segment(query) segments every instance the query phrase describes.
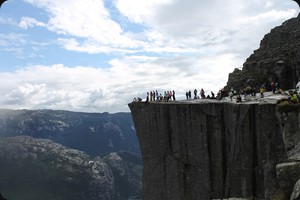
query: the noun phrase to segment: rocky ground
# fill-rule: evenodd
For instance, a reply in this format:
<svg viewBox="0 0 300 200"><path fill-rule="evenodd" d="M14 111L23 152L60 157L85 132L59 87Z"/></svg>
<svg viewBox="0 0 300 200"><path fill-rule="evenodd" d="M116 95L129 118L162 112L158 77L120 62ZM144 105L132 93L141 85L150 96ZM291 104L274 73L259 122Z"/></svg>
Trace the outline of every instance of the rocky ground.
<svg viewBox="0 0 300 200"><path fill-rule="evenodd" d="M242 101L241 103L251 104L252 103L274 103L276 104L278 100L287 99L288 97L287 91L286 90L283 94L279 94L277 93L273 94L272 92L265 92L263 98L261 98L259 93L256 94L256 96L247 95L247 97L246 97L243 95L241 95L242 99ZM172 101L166 102L150 102L153 103L197 103L201 103L218 102L222 103L226 102L231 103L236 103L237 97L237 95L234 95L231 101L229 96L222 98L222 100L212 99L191 99L185 100L187 99L181 100Z"/></svg>

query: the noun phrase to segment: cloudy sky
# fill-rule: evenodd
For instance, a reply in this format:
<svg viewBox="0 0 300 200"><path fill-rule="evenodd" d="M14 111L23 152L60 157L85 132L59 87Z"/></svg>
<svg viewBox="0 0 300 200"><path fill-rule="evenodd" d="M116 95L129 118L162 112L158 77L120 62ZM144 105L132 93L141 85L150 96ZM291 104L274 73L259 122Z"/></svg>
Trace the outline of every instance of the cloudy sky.
<svg viewBox="0 0 300 200"><path fill-rule="evenodd" d="M299 6L290 0L131 0L7 0L0 9L0 108L23 109L58 109L88 112L129 112L127 104L135 97L146 98L146 92L150 90L157 90L162 93L166 90L175 90L178 99L184 99L185 91L204 88L205 92L212 91L216 92L226 84L228 73L237 67L241 67L246 58L258 47L261 40L271 29L282 24L285 20L298 16Z"/></svg>

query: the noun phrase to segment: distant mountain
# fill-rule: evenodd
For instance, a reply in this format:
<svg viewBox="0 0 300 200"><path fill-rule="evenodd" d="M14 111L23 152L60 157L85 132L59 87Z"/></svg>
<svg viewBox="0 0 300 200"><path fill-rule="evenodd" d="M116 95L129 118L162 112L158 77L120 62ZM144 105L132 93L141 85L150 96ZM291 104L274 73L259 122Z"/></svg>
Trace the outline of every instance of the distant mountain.
<svg viewBox="0 0 300 200"><path fill-rule="evenodd" d="M18 136L14 137L0 137L0 191L3 196L9 200L136 200L141 199L141 160L139 156L127 152L113 153L109 154L103 159L98 156L93 158L81 151L70 149L46 139L36 139L29 136Z"/></svg>
<svg viewBox="0 0 300 200"><path fill-rule="evenodd" d="M86 113L57 110L10 110L2 109L0 112L0 136L11 136L26 135L38 138L50 139L65 146L83 151L92 156L105 155L112 152L125 151L140 154L139 145L131 115L130 113L117 113L113 114L105 113Z"/></svg>
<svg viewBox="0 0 300 200"><path fill-rule="evenodd" d="M110 168L103 159L97 157L93 159L86 154L80 151L66 148L61 145L54 143L50 140L41 139L37 139L27 136L12 137L0 138L0 189L3 196L9 200L84 200L112 200L114 195L114 177Z"/></svg>
<svg viewBox="0 0 300 200"><path fill-rule="evenodd" d="M114 114L104 113L86 113L57 110L16 110L0 109L0 191L8 200L45 199L63 200L76 199L134 200L141 199L142 164L139 145L131 115L130 113L118 113Z"/></svg>

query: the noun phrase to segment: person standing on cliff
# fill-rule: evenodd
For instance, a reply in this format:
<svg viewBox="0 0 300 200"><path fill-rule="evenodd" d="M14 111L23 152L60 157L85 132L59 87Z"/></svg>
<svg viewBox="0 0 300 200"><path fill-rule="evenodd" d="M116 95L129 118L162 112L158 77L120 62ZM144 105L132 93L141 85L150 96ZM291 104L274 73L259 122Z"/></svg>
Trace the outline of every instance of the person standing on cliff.
<svg viewBox="0 0 300 200"><path fill-rule="evenodd" d="M150 92L150 100L151 102L153 98L153 94L151 90Z"/></svg>
<svg viewBox="0 0 300 200"><path fill-rule="evenodd" d="M202 99L205 99L205 93L202 87L200 93Z"/></svg>
<svg viewBox="0 0 300 200"><path fill-rule="evenodd" d="M275 83L275 89L276 93L280 93L280 90L279 92L280 88L280 85L278 81Z"/></svg>
<svg viewBox="0 0 300 200"><path fill-rule="evenodd" d="M191 91L189 89L189 99L191 99Z"/></svg>
<svg viewBox="0 0 300 200"><path fill-rule="evenodd" d="M241 103L242 101L242 99L239 93L236 100L237 103Z"/></svg>
<svg viewBox="0 0 300 200"><path fill-rule="evenodd" d="M230 91L229 94L230 100L232 101L234 95L233 91Z"/></svg>
<svg viewBox="0 0 300 200"><path fill-rule="evenodd" d="M194 92L194 99L197 99L197 89L195 89Z"/></svg>
<svg viewBox="0 0 300 200"><path fill-rule="evenodd" d="M274 81L272 81L271 84L271 89L273 93L274 95L275 93L275 88L276 90Z"/></svg>
<svg viewBox="0 0 300 200"><path fill-rule="evenodd" d="M147 92L146 101L147 103L149 100L149 92Z"/></svg>
<svg viewBox="0 0 300 200"><path fill-rule="evenodd" d="M215 98L215 94L211 91L211 98L214 99Z"/></svg>
<svg viewBox="0 0 300 200"><path fill-rule="evenodd" d="M264 88L262 87L261 86L260 91L261 98L264 98Z"/></svg>
<svg viewBox="0 0 300 200"><path fill-rule="evenodd" d="M175 101L176 100L175 95L175 91L173 89L172 93L173 101Z"/></svg>

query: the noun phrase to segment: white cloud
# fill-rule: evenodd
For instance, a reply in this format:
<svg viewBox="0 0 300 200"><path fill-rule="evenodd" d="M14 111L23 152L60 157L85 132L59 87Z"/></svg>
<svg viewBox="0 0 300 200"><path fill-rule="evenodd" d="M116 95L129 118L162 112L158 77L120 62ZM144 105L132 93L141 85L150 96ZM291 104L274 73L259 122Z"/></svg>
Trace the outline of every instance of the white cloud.
<svg viewBox="0 0 300 200"><path fill-rule="evenodd" d="M230 0L226 1L214 0L209 1L187 0L145 0L141 1L129 0L114 0L113 4L123 17L127 18L131 23L145 27L139 32L134 33L122 27L115 19L118 16L112 16L114 14L109 8L105 7L104 0L77 0L69 1L47 0L23 0L44 9L49 13L49 20L46 22L48 29L62 35L67 36L58 40L66 50L91 53L110 53L114 51L122 53L149 52L159 53L162 52L178 53L193 52L204 52L211 47L218 51L224 51L235 52L245 46L253 46L256 48L264 34L270 30L274 25L282 23L283 21L296 15L296 9L279 9L284 6L284 2L277 0L268 0L267 2L259 0L250 1L246 0ZM35 25L45 25L41 22L35 21L30 18L24 18L20 24L24 28ZM246 31L251 28L252 32L260 33L253 36ZM241 44L240 40L249 41L247 45ZM250 54L248 49L243 55Z"/></svg>
<svg viewBox="0 0 300 200"><path fill-rule="evenodd" d="M115 13L107 7L103 0L23 0L46 11L48 15L42 19L31 17L24 17L20 20L19 27L30 33L30 28L36 26L43 27L52 32L51 39L39 40L38 44L50 45L49 41L57 42L62 47L70 53L69 57L77 61L76 55L95 54L100 54L98 59L95 63L99 63L104 53L110 56L108 63L109 67L104 68L100 67L96 68L82 66L68 67L67 61L63 60L55 61L62 64L31 65L9 73L0 73L0 95L4 98L0 100L0 106L12 108L26 108L30 109L43 108L61 109L94 112L109 112L128 111L127 103L137 96L144 97L147 91L154 90L176 90L179 99L184 97L186 90L190 90L203 88L207 91L213 90L215 92L226 84L228 74L236 67L241 66L244 61L258 46L261 39L275 26L279 25L287 19L297 15L298 7L290 2L286 3L281 0L230 0L226 1L218 0L202 1L196 0L114 0L111 6L115 6ZM0 46L13 50L23 52L21 47L33 43L28 41L24 35L10 35L0 34ZM10 46L15 40L18 45ZM48 54L44 53L46 64ZM122 22L118 21L118 17L122 17ZM38 48L33 52L39 54ZM133 27L137 30L129 29ZM73 51L77 53L71 55Z"/></svg>
<svg viewBox="0 0 300 200"><path fill-rule="evenodd" d="M137 23L148 23L148 21L151 27L151 20L160 7L165 5L169 5L175 2L174 0L145 0L141 1L131 0L114 0L114 3L118 9L123 15L128 17L132 22Z"/></svg>
<svg viewBox="0 0 300 200"><path fill-rule="evenodd" d="M134 50L120 48L116 48L109 46L105 46L100 43L98 43L94 41L85 40L85 41L81 43L77 40L73 38L67 38L69 39L64 38L60 38L57 40L60 45L61 45L67 50L80 52L92 54L104 53L109 54L107 53L118 52L125 52L130 53L137 52Z"/></svg>
<svg viewBox="0 0 300 200"><path fill-rule="evenodd" d="M116 0L115 3L120 12L134 22L142 23L155 30L156 34L148 34L147 36L156 42L161 46L168 46L167 50L179 46L183 49L188 49L192 47L194 52L204 51L212 45L216 52L220 50L235 51L244 46L253 46L253 39L257 40L254 49L258 45L264 34L268 32L274 25L278 25L287 19L296 15L298 11L295 9L280 9L284 2L280 1L270 1L266 2L259 0L252 1L244 0L230 0L226 1L214 0L208 1L188 0L166 1L148 1L141 3L131 0ZM248 30L252 28L252 32L259 32L259 34L253 35L243 30ZM241 38L246 44L249 40L251 45L241 45ZM277 5L278 8L276 9L271 5ZM138 9L130 9L136 6ZM153 46L152 50L157 49ZM273 10L268 10L272 7Z"/></svg>
<svg viewBox="0 0 300 200"><path fill-rule="evenodd" d="M297 14L296 10L290 9L288 10L283 11L277 10L271 10L254 16L250 16L243 18L238 19L237 21L239 24L240 25L250 25L248 24L257 25L267 24L269 22L278 21L282 21L286 19L288 19L296 15Z"/></svg>
<svg viewBox="0 0 300 200"><path fill-rule="evenodd" d="M0 46L3 52L11 52L18 58L24 58L25 53L24 52L24 46L28 44L27 39L26 41L26 36L22 34L8 33L10 34L0 34Z"/></svg>
<svg viewBox="0 0 300 200"><path fill-rule="evenodd" d="M270 8L275 4L271 1L267 1L265 5L266 8Z"/></svg>
<svg viewBox="0 0 300 200"><path fill-rule="evenodd" d="M11 18L0 16L0 24L3 25L7 24L11 25L15 25L16 23L14 19L12 18Z"/></svg>
<svg viewBox="0 0 300 200"><path fill-rule="evenodd" d="M93 112L102 112L106 111L110 112L129 111L127 105L133 98L139 96L144 98L147 90L157 90L160 92L167 90L176 90L179 99L184 97L185 90L203 87L208 90L216 90L220 89L220 82L224 85L227 78L228 70L232 70L233 61L232 55L222 55L214 58L201 58L201 61L196 57L192 59L184 57L170 58L164 58L140 56L135 56L125 57L121 59L115 59L110 62L112 68L100 69L102 68L80 67L70 68L61 64L49 66L32 66L9 73L0 73L0 95L3 97L0 102L1 107L19 109L23 108L30 109L49 108ZM218 66L218 62L222 62L223 66Z"/></svg>
<svg viewBox="0 0 300 200"><path fill-rule="evenodd" d="M10 34L0 34L0 40L3 40L4 46L22 46L26 44L27 44L26 36L22 34L8 33Z"/></svg>
<svg viewBox="0 0 300 200"><path fill-rule="evenodd" d="M21 22L19 24L20 27L24 29L28 29L28 27L40 26L41 27L46 27L46 24L37 20L33 18L27 17L22 17Z"/></svg>
<svg viewBox="0 0 300 200"><path fill-rule="evenodd" d="M101 0L84 0L86 1L78 0L67 1L39 0L24 0L28 2L44 9L48 12L50 18L47 24L48 29L59 34L66 35L73 37L86 39L95 43L96 48L103 46L109 46L113 48L128 47L132 47L136 48L139 44L137 43L129 37L125 36L123 31L119 24L112 20L109 12L104 6L104 2ZM77 51L77 48L73 49Z"/></svg>

